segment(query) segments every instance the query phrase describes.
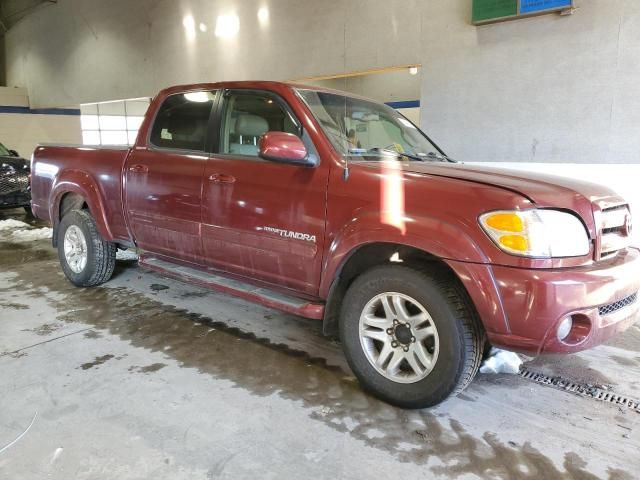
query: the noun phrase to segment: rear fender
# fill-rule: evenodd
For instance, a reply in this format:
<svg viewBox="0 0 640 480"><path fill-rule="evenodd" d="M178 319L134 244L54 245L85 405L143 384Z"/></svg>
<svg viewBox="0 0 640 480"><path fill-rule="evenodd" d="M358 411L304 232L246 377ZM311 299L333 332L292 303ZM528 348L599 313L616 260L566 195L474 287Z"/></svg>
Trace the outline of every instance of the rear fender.
<svg viewBox="0 0 640 480"><path fill-rule="evenodd" d="M103 199L97 183L92 177L85 172L76 170L64 170L56 179L51 190L49 206L50 209L49 214L55 230L60 221L60 204L64 195L68 193L75 193L83 197L88 207L91 214L95 220L98 231L103 238L108 241L113 241L113 236L106 217L106 212Z"/></svg>

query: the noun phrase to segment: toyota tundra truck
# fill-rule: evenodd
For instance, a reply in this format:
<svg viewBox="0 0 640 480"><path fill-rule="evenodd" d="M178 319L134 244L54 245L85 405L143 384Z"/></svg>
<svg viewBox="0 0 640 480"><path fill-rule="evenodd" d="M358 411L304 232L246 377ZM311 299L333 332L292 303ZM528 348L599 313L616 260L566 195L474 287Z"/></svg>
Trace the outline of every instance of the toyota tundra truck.
<svg viewBox="0 0 640 480"><path fill-rule="evenodd" d="M348 363L364 389L393 404L407 408L426 408L462 391L476 376L486 344L530 354L579 351L599 344L630 327L638 319L640 279L640 250L632 246L630 207L624 199L603 186L561 178L462 164L451 159L414 124L387 105L341 92L279 82L230 82L171 87L160 92L152 101L132 147L110 147L39 145L32 156L32 213L54 225L53 243L65 275L76 286L89 287L108 281L113 273L117 248L138 250L140 266L185 281L215 289L303 317L320 320L327 335L339 335Z"/></svg>

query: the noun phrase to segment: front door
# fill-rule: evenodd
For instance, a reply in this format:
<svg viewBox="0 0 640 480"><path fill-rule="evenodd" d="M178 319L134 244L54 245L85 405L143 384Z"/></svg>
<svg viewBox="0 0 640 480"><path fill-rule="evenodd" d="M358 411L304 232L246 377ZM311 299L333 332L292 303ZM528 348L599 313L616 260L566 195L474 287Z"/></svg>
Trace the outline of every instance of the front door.
<svg viewBox="0 0 640 480"><path fill-rule="evenodd" d="M211 266L248 277L284 286L313 295L317 292L320 277L325 227L326 188L328 175L328 166L321 163L315 168L278 163L261 159L258 155L258 138L268 131L283 131L301 135L312 155L316 155L313 145L284 101L277 96L268 92L235 90L225 94L221 110L219 147L217 153L213 153L206 165L203 190L203 227L202 236L204 253Z"/></svg>
<svg viewBox="0 0 640 480"><path fill-rule="evenodd" d="M131 152L125 166L126 183L125 188L129 222L138 247L148 251L196 263L202 263L201 224L201 202L203 175L208 156L205 152L207 133L216 92L201 91L170 95L163 102L156 115L147 144L138 146Z"/></svg>

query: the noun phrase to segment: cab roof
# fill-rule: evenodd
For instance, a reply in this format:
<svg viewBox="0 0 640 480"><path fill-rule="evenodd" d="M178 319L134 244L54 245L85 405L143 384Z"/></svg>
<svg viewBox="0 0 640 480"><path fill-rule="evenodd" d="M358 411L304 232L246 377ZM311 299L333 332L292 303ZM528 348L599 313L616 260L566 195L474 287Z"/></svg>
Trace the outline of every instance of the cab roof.
<svg viewBox="0 0 640 480"><path fill-rule="evenodd" d="M163 89L158 93L164 96L176 93L198 90L208 90L228 88L267 90L276 91L287 89L303 89L323 92L341 95L347 95L351 97L368 99L359 95L348 92L318 86L292 82L253 80L245 81L226 81L210 83L205 83L185 84L173 86Z"/></svg>

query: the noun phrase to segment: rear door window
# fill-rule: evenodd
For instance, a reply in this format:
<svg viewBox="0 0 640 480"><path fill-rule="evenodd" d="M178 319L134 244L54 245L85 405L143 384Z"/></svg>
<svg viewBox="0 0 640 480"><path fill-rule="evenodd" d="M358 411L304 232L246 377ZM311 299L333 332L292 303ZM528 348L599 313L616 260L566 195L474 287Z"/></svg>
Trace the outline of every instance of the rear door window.
<svg viewBox="0 0 640 480"><path fill-rule="evenodd" d="M163 148L196 151L204 151L207 135L209 120L216 95L216 91L198 91L171 95L165 99L156 116L150 135L150 143L155 146Z"/></svg>

